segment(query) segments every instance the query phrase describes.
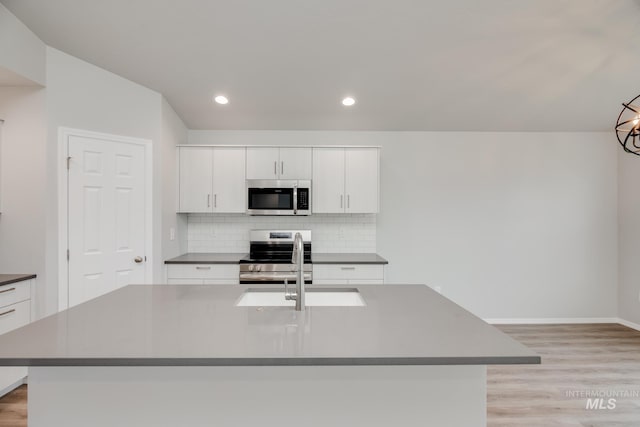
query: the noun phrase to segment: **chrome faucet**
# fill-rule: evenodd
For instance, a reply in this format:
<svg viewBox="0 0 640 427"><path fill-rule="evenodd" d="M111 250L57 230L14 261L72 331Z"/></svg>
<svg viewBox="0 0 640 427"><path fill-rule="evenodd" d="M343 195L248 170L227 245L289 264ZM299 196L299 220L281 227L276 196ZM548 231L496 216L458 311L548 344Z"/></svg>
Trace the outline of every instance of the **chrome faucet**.
<svg viewBox="0 0 640 427"><path fill-rule="evenodd" d="M304 263L304 245L302 236L299 232L295 234L292 255L292 265L293 263L292 271L295 271L296 275L296 289L295 293L290 293L287 288L287 282L285 279L285 300L295 300L296 302L295 311L305 311Z"/></svg>

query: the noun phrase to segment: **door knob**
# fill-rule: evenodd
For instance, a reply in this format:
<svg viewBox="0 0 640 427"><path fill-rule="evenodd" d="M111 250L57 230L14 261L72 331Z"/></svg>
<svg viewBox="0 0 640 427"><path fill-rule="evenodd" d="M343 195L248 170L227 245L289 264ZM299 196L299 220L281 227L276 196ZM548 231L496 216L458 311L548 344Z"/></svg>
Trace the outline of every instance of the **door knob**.
<svg viewBox="0 0 640 427"><path fill-rule="evenodd" d="M139 256L138 256L134 258L134 261L137 263L141 263L143 262L143 258Z"/></svg>

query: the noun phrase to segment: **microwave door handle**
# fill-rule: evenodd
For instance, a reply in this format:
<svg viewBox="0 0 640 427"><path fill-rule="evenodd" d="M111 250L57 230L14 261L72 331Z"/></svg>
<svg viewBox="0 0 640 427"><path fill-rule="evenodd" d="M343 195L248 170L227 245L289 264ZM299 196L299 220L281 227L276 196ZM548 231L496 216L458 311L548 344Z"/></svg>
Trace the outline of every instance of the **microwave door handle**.
<svg viewBox="0 0 640 427"><path fill-rule="evenodd" d="M297 185L294 185L293 190L293 214L296 215L297 215L298 200Z"/></svg>

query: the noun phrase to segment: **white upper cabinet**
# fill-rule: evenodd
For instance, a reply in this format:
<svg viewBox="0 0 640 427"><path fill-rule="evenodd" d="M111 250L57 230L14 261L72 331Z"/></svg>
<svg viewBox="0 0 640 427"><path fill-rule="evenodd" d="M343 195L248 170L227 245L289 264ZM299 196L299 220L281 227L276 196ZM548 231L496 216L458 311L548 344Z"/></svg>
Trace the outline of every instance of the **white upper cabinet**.
<svg viewBox="0 0 640 427"><path fill-rule="evenodd" d="M179 212L202 213L213 212L212 200L213 164L213 149L210 147L180 147L178 151L179 159Z"/></svg>
<svg viewBox="0 0 640 427"><path fill-rule="evenodd" d="M246 152L246 162L247 168L246 175L246 179L278 179L279 171L279 147L247 147Z"/></svg>
<svg viewBox="0 0 640 427"><path fill-rule="evenodd" d="M377 213L379 210L379 150L370 148L347 148L345 151L345 193L346 199L345 212L350 213Z"/></svg>
<svg viewBox="0 0 640 427"><path fill-rule="evenodd" d="M345 162L345 148L313 148L312 205L313 213L344 213L345 199L344 201L345 176L344 172Z"/></svg>
<svg viewBox="0 0 640 427"><path fill-rule="evenodd" d="M245 147L179 147L179 207L178 212L199 213L211 213L215 212L224 213L245 212Z"/></svg>
<svg viewBox="0 0 640 427"><path fill-rule="evenodd" d="M379 209L379 149L375 148L313 148L313 177L312 181L313 213L377 213Z"/></svg>
<svg viewBox="0 0 640 427"><path fill-rule="evenodd" d="M215 147L213 150L213 212L228 213L243 213L246 211L245 200L246 187L245 182L245 156L246 149L243 147Z"/></svg>
<svg viewBox="0 0 640 427"><path fill-rule="evenodd" d="M294 148L284 147L279 149L280 171L280 179L308 180L312 178L312 148Z"/></svg>
<svg viewBox="0 0 640 427"><path fill-rule="evenodd" d="M247 179L311 179L312 159L312 149L304 147L247 147Z"/></svg>

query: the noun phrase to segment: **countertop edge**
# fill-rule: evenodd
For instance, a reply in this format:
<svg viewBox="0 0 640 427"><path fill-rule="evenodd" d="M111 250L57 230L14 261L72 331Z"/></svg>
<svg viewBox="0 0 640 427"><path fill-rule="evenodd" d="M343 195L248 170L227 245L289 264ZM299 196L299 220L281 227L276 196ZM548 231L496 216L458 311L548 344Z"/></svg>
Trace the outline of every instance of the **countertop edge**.
<svg viewBox="0 0 640 427"><path fill-rule="evenodd" d="M239 261L221 261L217 260L195 261L181 261L165 260L164 263L166 265L178 265L201 264L227 264L236 265L240 263Z"/></svg>
<svg viewBox="0 0 640 427"><path fill-rule="evenodd" d="M0 280L0 286L3 286L19 282L34 279L38 276L35 274L26 274L24 275L20 275L20 277L18 277L6 280Z"/></svg>
<svg viewBox="0 0 640 427"><path fill-rule="evenodd" d="M325 265L339 265L343 264L350 265L386 265L390 262L376 253L368 254L356 254L348 253L342 254L338 253L329 255L336 258L322 261L322 257L326 257L326 253L319 253L317 254L312 254L312 260L310 264ZM247 254L240 254L237 260L228 260L212 259L221 256L230 256L227 254L211 253L211 260L200 254L196 255L201 259L185 259L191 254L187 253L164 261L164 265L183 265L206 264L232 264L230 265L240 264L241 259ZM353 259L360 255L375 255L376 259ZM340 255L349 257L345 259L340 259ZM320 260L314 259L314 256L321 257Z"/></svg>
<svg viewBox="0 0 640 427"><path fill-rule="evenodd" d="M314 261L312 260L311 264L324 265L341 265L345 264L364 265L386 265L390 263L385 259L377 261L337 261L339 260L333 261Z"/></svg>
<svg viewBox="0 0 640 427"><path fill-rule="evenodd" d="M167 358L33 358L1 359L1 366L53 367L62 366L84 366L88 367L115 366L127 367L136 366L142 367L147 366L255 366L451 366L486 365L541 364L541 356L506 356L502 357L397 357L344 358L268 358Z"/></svg>

